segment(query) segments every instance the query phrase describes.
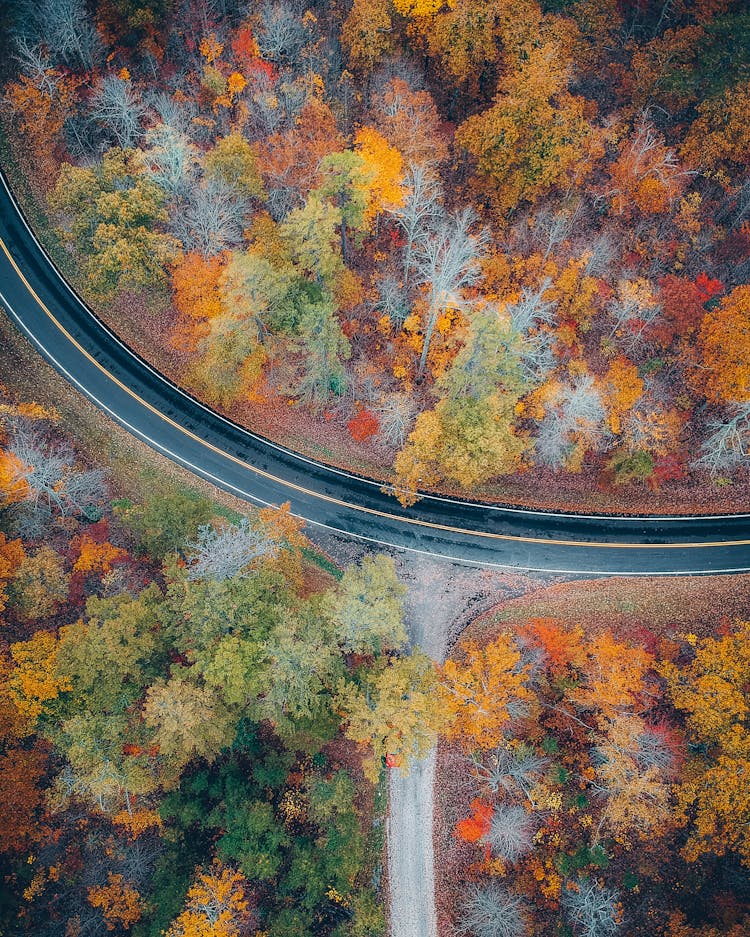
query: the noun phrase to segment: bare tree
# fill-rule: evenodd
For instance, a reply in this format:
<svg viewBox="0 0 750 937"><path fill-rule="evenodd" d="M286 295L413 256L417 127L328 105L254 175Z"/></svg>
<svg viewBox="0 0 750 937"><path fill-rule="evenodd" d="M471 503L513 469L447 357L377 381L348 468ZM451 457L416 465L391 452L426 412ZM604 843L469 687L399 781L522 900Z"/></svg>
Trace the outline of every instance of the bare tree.
<svg viewBox="0 0 750 937"><path fill-rule="evenodd" d="M54 66L47 49L43 46L33 42L28 36L20 35L15 42L16 53L14 57L18 63L20 71L27 76L38 89L49 95L53 95L56 90L61 74Z"/></svg>
<svg viewBox="0 0 750 937"><path fill-rule="evenodd" d="M618 284L617 296L608 305L608 310L614 321L609 337L617 334L622 336L624 345L628 351L633 351L642 339L644 331L662 312L661 306L652 294L638 281L621 280Z"/></svg>
<svg viewBox="0 0 750 937"><path fill-rule="evenodd" d="M301 17L285 3L265 3L261 10L260 25L257 35L258 46L263 57L274 63L292 65L299 61L300 54L308 39L308 31Z"/></svg>
<svg viewBox="0 0 750 937"><path fill-rule="evenodd" d="M188 568L188 577L192 580L211 580L219 582L241 576L250 575L254 563L261 559L277 556L279 549L278 543L268 537L267 533L261 528L252 527L247 518L242 518L238 525L229 525L218 530L210 525L204 525L199 528L198 539L196 543L190 545L188 549L193 555Z"/></svg>
<svg viewBox="0 0 750 937"><path fill-rule="evenodd" d="M102 45L84 0L28 0L21 5L18 18L17 42L43 47L54 63L81 70L90 70L102 59Z"/></svg>
<svg viewBox="0 0 750 937"><path fill-rule="evenodd" d="M184 195L195 172L197 161L197 154L195 148L183 133L171 126L162 123L150 130L146 136L146 147L144 154L149 172L153 181L173 198Z"/></svg>
<svg viewBox="0 0 750 937"><path fill-rule="evenodd" d="M515 303L511 304L507 307L514 329L522 334L540 323L550 323L554 321L556 306L554 302L544 298L544 294L549 290L551 283L550 278L546 278L536 291L526 287L522 287L521 298Z"/></svg>
<svg viewBox="0 0 750 937"><path fill-rule="evenodd" d="M407 172L404 183L407 192L403 205L390 210L404 234L405 242L403 256L403 290L408 291L410 278L414 265L414 251L416 245L427 237L442 214L442 193L438 179L426 167L412 163Z"/></svg>
<svg viewBox="0 0 750 937"><path fill-rule="evenodd" d="M380 424L379 437L386 445L401 449L413 426L416 415L416 406L412 398L405 394L393 393L385 397L376 411Z"/></svg>
<svg viewBox="0 0 750 937"><path fill-rule="evenodd" d="M117 145L124 149L134 147L143 135L142 121L146 113L146 107L130 81L123 79L116 75L108 75L103 79L94 95L90 114L92 119L99 124Z"/></svg>
<svg viewBox="0 0 750 937"><path fill-rule="evenodd" d="M532 817L523 806L516 804L500 804L495 807L488 832L485 838L495 856L509 863L514 863L533 849L533 838L535 830L535 825Z"/></svg>
<svg viewBox="0 0 750 937"><path fill-rule="evenodd" d="M428 311L422 352L418 368L418 377L423 376L436 322L439 316L449 305L464 305L462 290L476 281L480 273L480 262L490 238L486 228L474 235L470 231L476 217L470 208L456 215L450 216L440 223L434 233L421 241L415 254L418 283L428 288Z"/></svg>
<svg viewBox="0 0 750 937"><path fill-rule="evenodd" d="M388 316L391 321L397 328L401 328L409 313L408 295L403 285L395 276L385 275L377 281L376 285L378 290L379 296L374 305L375 310Z"/></svg>
<svg viewBox="0 0 750 937"><path fill-rule="evenodd" d="M614 890L604 887L594 880L587 878L579 878L572 886L563 890L561 903L573 927L576 937L606 937L616 932L619 927L619 896Z"/></svg>
<svg viewBox="0 0 750 937"><path fill-rule="evenodd" d="M709 435L701 445L701 455L693 464L697 467L705 468L713 475L721 471L732 470L741 465L750 463L750 404L746 404L738 409L732 417L725 421L713 421L708 424Z"/></svg>
<svg viewBox="0 0 750 937"><path fill-rule="evenodd" d="M529 745L520 745L512 748L501 747L491 754L482 758L473 755L471 759L474 776L495 794L501 791L514 796L520 795L531 802L531 791L548 767L549 759L536 754Z"/></svg>
<svg viewBox="0 0 750 937"><path fill-rule="evenodd" d="M191 188L185 205L172 216L170 228L186 250L198 250L205 256L210 256L242 243L243 225L247 210L247 202L233 190L220 180L210 180Z"/></svg>
<svg viewBox="0 0 750 937"><path fill-rule="evenodd" d="M38 432L21 423L14 428L7 450L16 460L18 467L12 483L25 483L26 492L20 508L24 516L22 521L30 533L34 528L40 534L55 511L62 516L81 514L92 516L98 511L106 496L103 470L81 470L75 467L75 457L71 450L51 444Z"/></svg>
<svg viewBox="0 0 750 937"><path fill-rule="evenodd" d="M555 402L549 406L541 423L535 446L535 456L538 463L557 468L566 462L577 444L585 444L588 449L599 449L607 438L605 423L605 412L601 397L591 376L585 374L571 384L564 386Z"/></svg>
<svg viewBox="0 0 750 937"><path fill-rule="evenodd" d="M193 101L177 100L174 96L161 91L147 95L148 106L156 113L160 123L187 137L194 127L191 123L192 118L196 115L197 109Z"/></svg>
<svg viewBox="0 0 750 937"><path fill-rule="evenodd" d="M522 899L493 881L487 885L473 887L467 900L463 905L459 928L477 937L521 937L529 931Z"/></svg>

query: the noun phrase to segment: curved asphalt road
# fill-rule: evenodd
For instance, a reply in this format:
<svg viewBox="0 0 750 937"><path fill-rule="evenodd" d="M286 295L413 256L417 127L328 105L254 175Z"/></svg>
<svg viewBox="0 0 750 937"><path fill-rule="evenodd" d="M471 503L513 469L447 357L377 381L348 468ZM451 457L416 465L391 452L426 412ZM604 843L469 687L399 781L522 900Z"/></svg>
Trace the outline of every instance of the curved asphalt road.
<svg viewBox="0 0 750 937"><path fill-rule="evenodd" d="M86 396L122 426L176 462L237 496L260 505L291 502L293 512L315 525L378 543L490 566L572 573L637 575L750 570L750 514L711 517L629 518L560 514L501 508L428 496L407 510L381 491L380 483L321 465L260 438L214 413L161 376L126 346L88 310L62 278L32 234L3 177L0 187L0 304L44 357Z"/></svg>

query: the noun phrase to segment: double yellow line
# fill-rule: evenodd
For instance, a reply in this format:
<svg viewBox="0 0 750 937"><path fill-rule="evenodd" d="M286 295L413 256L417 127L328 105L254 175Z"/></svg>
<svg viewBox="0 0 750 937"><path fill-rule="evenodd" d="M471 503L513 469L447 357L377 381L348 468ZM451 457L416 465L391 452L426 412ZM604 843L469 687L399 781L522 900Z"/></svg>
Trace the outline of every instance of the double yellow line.
<svg viewBox="0 0 750 937"><path fill-rule="evenodd" d="M140 405L183 434L216 454L268 480L302 494L345 508L362 512L394 522L415 525L431 529L469 536L478 536L495 540L555 546L612 549L659 549L714 548L750 545L750 540L670 543L663 544L565 540L488 532L461 528L427 521L416 518L407 518L345 501L301 486L267 472L210 443L175 421L138 395L102 365L72 336L41 299L12 256L5 242L0 237L0 247L19 278L36 303L71 345L110 380Z"/></svg>

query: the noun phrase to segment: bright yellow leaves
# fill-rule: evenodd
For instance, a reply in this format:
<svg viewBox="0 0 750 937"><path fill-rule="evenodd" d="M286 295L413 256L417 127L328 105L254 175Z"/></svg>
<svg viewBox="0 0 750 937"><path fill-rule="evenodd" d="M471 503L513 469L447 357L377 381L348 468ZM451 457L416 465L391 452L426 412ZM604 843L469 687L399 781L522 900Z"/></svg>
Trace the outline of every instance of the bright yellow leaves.
<svg viewBox="0 0 750 937"><path fill-rule="evenodd" d="M9 694L19 712L32 723L41 715L46 704L56 699L61 692L69 691L72 687L68 678L58 676L56 670L58 642L53 633L46 631L37 631L30 640L13 644L10 650L15 666L9 678Z"/></svg>
<svg viewBox="0 0 750 937"><path fill-rule="evenodd" d="M369 228L376 216L386 207L397 207L403 204L405 195L401 187L404 174L402 157L398 150L393 146L376 130L370 127L363 127L356 133L354 141L355 149L362 158L368 182L366 187L367 203L364 213L364 220Z"/></svg>
<svg viewBox="0 0 750 937"><path fill-rule="evenodd" d="M637 367L624 356L620 356L613 361L608 370L603 382L604 398L608 411L608 421L611 431L618 436L622 431L622 421L630 412L635 404L643 394L644 384L639 375Z"/></svg>
<svg viewBox="0 0 750 937"><path fill-rule="evenodd" d="M393 4L398 13L406 17L430 17L435 15L443 5L443 0L393 0Z"/></svg>
<svg viewBox="0 0 750 937"><path fill-rule="evenodd" d="M166 937L237 937L246 932L245 927L250 917L250 907L246 892L246 881L238 872L215 863L210 869L200 872L187 894L186 907L173 923L167 932Z"/></svg>

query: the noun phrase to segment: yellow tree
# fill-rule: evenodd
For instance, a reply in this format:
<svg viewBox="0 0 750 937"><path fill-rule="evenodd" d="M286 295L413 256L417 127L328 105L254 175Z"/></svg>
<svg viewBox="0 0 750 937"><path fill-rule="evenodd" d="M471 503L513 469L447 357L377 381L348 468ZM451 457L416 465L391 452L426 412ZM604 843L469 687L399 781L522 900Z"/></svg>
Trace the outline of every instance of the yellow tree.
<svg viewBox="0 0 750 937"><path fill-rule="evenodd" d="M633 407L641 397L644 389L644 383L639 375L637 367L626 357L620 356L613 361L608 370L603 382L603 398L608 410L608 421L610 429L614 434L618 435L622 432L623 420L631 411Z"/></svg>
<svg viewBox="0 0 750 937"><path fill-rule="evenodd" d="M458 399L444 398L433 409L420 414L405 446L395 457L396 491L402 503L413 503L415 491L434 486L445 479L458 484L465 489L470 489L493 477L517 471L530 444L529 439L515 432L516 407L517 397L513 395L493 394L478 400L470 398Z"/></svg>
<svg viewBox="0 0 750 937"><path fill-rule="evenodd" d="M215 861L212 866L199 872L187 893L185 910L177 917L166 933L166 937L237 937L248 932L253 922L246 881L241 874Z"/></svg>
<svg viewBox="0 0 750 937"><path fill-rule="evenodd" d="M481 648L474 641L464 641L461 646L462 660L448 659L441 671L440 692L447 713L452 718L446 729L447 738L459 740L463 747L470 751L478 748L487 750L495 747L512 721L514 714L532 703L534 696L528 687L529 667L521 664L521 655L511 635L505 632L494 641Z"/></svg>
<svg viewBox="0 0 750 937"><path fill-rule="evenodd" d="M393 29L388 0L354 0L352 7L342 26L341 40L350 68L369 74L383 57L394 50L392 34Z"/></svg>
<svg viewBox="0 0 750 937"><path fill-rule="evenodd" d="M355 136L354 143L355 149L363 160L363 176L367 177L366 190L366 203L363 215L363 221L369 229L376 216L386 208L397 208L404 203L405 194L402 185L404 174L402 156L395 146L390 145L384 136L372 127L362 127Z"/></svg>
<svg viewBox="0 0 750 937"><path fill-rule="evenodd" d="M711 403L744 402L750 400L750 286L743 285L737 287L721 301L721 305L705 314L698 337L698 344L701 366L694 372L693 383Z"/></svg>
<svg viewBox="0 0 750 937"><path fill-rule="evenodd" d="M57 672L57 660L59 644L54 634L48 631L37 631L29 641L12 644L10 650L15 666L10 675L8 685L10 697L21 715L32 725L42 713L46 704L56 699L63 692L70 690L72 686L68 678L59 676Z"/></svg>
<svg viewBox="0 0 750 937"><path fill-rule="evenodd" d="M675 707L684 713L693 754L689 761L677 793L679 823L689 826L689 836L682 853L688 861L695 861L705 854L723 855L728 851L737 852L745 865L750 867L750 785L746 782L750 774L750 709L747 698L747 687L750 683L750 622L738 622L734 632L726 636L698 641L692 636L687 636L695 648L695 657L687 667L681 668L669 661L661 666L662 675L666 678L668 693Z"/></svg>
<svg viewBox="0 0 750 937"><path fill-rule="evenodd" d="M485 183L484 190L501 213L511 212L523 201L533 202L557 185L568 186L580 180L603 152L599 134L590 122L595 112L594 103L567 91L571 61L553 40L541 44L527 46L516 67L511 69L501 78L495 103L486 111L468 118L457 130L456 143L474 157L479 178Z"/></svg>
<svg viewBox="0 0 750 937"><path fill-rule="evenodd" d="M346 725L345 735L367 749L370 753L363 763L366 775L373 781L377 780L379 765L387 755L408 774L409 759L422 757L435 742L437 731L443 726L444 716L440 698L436 691L437 678L433 662L421 652L415 651L408 656L377 659L373 666L360 672L357 682L343 681L338 685L335 700L336 706Z"/></svg>

